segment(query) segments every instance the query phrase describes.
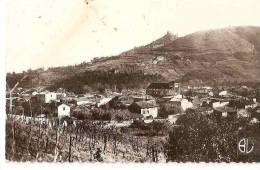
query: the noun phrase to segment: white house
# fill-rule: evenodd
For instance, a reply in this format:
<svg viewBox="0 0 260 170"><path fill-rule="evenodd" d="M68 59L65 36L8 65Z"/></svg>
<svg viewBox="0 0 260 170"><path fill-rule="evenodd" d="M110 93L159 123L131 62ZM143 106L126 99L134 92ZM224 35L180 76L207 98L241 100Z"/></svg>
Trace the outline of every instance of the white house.
<svg viewBox="0 0 260 170"><path fill-rule="evenodd" d="M51 103L49 102L53 101L57 100L57 94L53 92L50 92L46 94L45 97L45 102L47 103Z"/></svg>
<svg viewBox="0 0 260 170"><path fill-rule="evenodd" d="M226 96L227 95L227 91L221 91L219 94L219 96Z"/></svg>
<svg viewBox="0 0 260 170"><path fill-rule="evenodd" d="M66 93L60 93L50 92L46 92L44 93L40 93L44 95L45 99L45 103L51 103L52 101L56 101L61 99L65 97L66 97Z"/></svg>
<svg viewBox="0 0 260 170"><path fill-rule="evenodd" d="M62 104L58 106L58 116L59 118L67 116L70 116L70 106L69 106L65 104Z"/></svg>
<svg viewBox="0 0 260 170"><path fill-rule="evenodd" d="M179 102L182 109L185 111L189 108L192 108L193 107L193 103L188 101L187 99L184 99L182 95L177 95L175 96L169 101L174 102Z"/></svg>
<svg viewBox="0 0 260 170"><path fill-rule="evenodd" d="M227 106L229 103L229 101L223 102L217 101L219 102L216 102L212 103L212 107L215 108Z"/></svg>
<svg viewBox="0 0 260 170"><path fill-rule="evenodd" d="M141 114L144 118L149 117L156 118L158 115L158 106L157 106L155 101L151 100L149 101L144 101L136 102L132 103L129 107L129 110L134 113Z"/></svg>
<svg viewBox="0 0 260 170"><path fill-rule="evenodd" d="M44 102L47 103L51 103L51 101L53 101L57 99L57 94L53 92L44 92L37 94L42 97L40 98L43 98Z"/></svg>
<svg viewBox="0 0 260 170"><path fill-rule="evenodd" d="M185 111L189 108L192 108L193 107L193 103L188 101L187 99L182 99L181 102L181 106L184 111Z"/></svg>

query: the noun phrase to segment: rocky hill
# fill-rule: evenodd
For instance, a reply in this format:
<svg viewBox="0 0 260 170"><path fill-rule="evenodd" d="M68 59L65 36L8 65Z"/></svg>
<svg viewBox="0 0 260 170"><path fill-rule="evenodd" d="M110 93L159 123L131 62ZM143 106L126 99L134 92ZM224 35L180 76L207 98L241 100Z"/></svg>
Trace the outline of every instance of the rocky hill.
<svg viewBox="0 0 260 170"><path fill-rule="evenodd" d="M117 56L107 57L96 59L89 63L83 63L80 65L65 67L54 68L46 71L37 72L37 82L43 85L53 86L54 84L64 85L64 81L67 82L78 80L84 85L91 76L92 71L97 78L94 80L95 84L99 82L104 83L106 82L99 80L104 77L96 75L98 74L108 73L113 75L114 81L109 83L116 84L120 83L122 84L126 83L126 87L130 80L122 83L121 78L126 75L134 74L139 76L131 86L132 87L139 83L138 88L142 83L144 87L151 81L168 81L178 79L188 83L194 84L201 83L208 84L229 83L252 82L260 82L260 27L248 27L233 27L197 32L178 38L174 35L168 33L161 38L145 46L140 47L124 52ZM91 82L87 84L91 87ZM84 79L83 84L81 79ZM87 74L88 77L83 76Z"/></svg>

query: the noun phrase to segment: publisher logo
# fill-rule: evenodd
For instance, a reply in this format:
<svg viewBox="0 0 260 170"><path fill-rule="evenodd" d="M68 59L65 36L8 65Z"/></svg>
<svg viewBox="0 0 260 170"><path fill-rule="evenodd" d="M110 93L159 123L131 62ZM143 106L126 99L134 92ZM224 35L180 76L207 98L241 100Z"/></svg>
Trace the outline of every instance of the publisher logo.
<svg viewBox="0 0 260 170"><path fill-rule="evenodd" d="M240 152L240 153L244 154L248 154L252 152L253 152L254 148L254 144L253 141L247 138L244 138L240 140L238 144L238 148Z"/></svg>

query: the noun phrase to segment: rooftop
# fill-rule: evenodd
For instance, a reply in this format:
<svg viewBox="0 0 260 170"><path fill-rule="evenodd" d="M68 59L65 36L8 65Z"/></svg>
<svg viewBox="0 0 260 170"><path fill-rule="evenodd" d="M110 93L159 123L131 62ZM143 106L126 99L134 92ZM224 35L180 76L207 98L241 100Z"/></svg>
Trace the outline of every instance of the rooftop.
<svg viewBox="0 0 260 170"><path fill-rule="evenodd" d="M236 112L236 109L235 109L231 107L226 106L224 107L219 107L214 109L220 112L230 112L228 113L232 112Z"/></svg>

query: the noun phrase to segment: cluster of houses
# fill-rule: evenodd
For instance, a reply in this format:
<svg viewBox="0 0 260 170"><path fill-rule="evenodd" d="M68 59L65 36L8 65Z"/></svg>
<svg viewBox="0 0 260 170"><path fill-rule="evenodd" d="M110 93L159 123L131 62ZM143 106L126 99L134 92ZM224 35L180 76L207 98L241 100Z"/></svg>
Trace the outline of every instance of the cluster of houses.
<svg viewBox="0 0 260 170"><path fill-rule="evenodd" d="M167 83L153 83L149 85L146 91L147 94L152 96L156 98L157 106L155 103L154 107L159 107L161 111L165 115L159 115L162 117L168 117L169 121L175 122L180 116L184 114L187 109L194 109L206 115L211 115L217 118L251 118L253 122L260 122L260 115L259 111L260 105L260 100L259 93L255 93L255 95L245 96L241 96L237 94L232 92L232 90L227 88L215 89L209 86L193 87L188 86L182 87L180 82L176 81L177 82L172 81ZM187 93L188 90L192 93Z"/></svg>
<svg viewBox="0 0 260 170"><path fill-rule="evenodd" d="M58 118L66 117L70 117L74 110L81 110L83 113L85 109L101 108L107 110L112 108L115 109L125 109L134 114L139 114L144 119L150 119L163 118L168 119L173 123L189 109L195 109L206 115L217 115L217 117L252 117L251 113L247 110L254 110L256 113L259 112L260 102L259 96L248 97L244 97L231 93L228 89L218 90L208 86L202 87L181 86L181 83L177 81L173 81L169 82L152 83L144 90L136 91L124 90L120 93L113 92L108 89L104 94L96 93L90 93L81 95L77 95L67 92L61 88L55 92L45 91L44 90L38 91L37 90L29 93L24 93L16 98L16 100L24 98L32 104L35 103L41 103L47 105L54 103L55 111ZM260 121L257 118L253 121ZM192 93L187 93L188 90Z"/></svg>

